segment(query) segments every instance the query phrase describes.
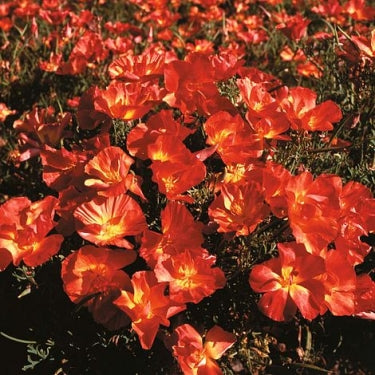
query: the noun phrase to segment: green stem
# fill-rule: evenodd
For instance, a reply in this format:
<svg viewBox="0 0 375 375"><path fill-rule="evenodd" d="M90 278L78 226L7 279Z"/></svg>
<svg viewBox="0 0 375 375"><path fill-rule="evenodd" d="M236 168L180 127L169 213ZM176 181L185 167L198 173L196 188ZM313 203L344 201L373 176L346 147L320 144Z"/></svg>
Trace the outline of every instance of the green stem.
<svg viewBox="0 0 375 375"><path fill-rule="evenodd" d="M0 330L0 335L12 341L25 344L37 344L37 342L35 341L29 340L25 340L14 337L7 334L1 331Z"/></svg>

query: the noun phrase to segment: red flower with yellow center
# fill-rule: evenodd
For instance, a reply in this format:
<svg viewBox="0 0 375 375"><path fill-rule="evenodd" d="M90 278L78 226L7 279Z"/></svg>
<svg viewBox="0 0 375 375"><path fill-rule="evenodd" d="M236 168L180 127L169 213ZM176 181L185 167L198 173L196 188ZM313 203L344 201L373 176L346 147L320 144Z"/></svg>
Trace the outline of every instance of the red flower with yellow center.
<svg viewBox="0 0 375 375"><path fill-rule="evenodd" d="M122 237L127 236L139 235L147 226L142 210L134 199L127 195L120 195L115 197L101 198L97 198L81 205L74 211L74 216L76 220L76 228L81 237L100 246L105 245L113 245L128 248L132 248L131 244Z"/></svg>
<svg viewBox="0 0 375 375"><path fill-rule="evenodd" d="M319 314L320 310L325 308L324 301L324 287L322 276L325 272L325 266L323 258L309 254L303 245L292 242L290 243L278 244L279 253L279 257L267 261L261 264L254 266L249 277L250 286L257 292L265 293L261 298L258 305L261 311L270 318L277 321L284 321L289 320L295 315L298 308L306 319L313 319Z"/></svg>

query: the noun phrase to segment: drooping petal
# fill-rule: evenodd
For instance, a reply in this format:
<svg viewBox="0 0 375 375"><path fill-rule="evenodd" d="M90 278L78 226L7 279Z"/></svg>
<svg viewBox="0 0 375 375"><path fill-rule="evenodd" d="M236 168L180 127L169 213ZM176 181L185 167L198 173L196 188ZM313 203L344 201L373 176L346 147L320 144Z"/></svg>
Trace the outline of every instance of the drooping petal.
<svg viewBox="0 0 375 375"><path fill-rule="evenodd" d="M216 325L210 329L206 334L204 347L208 356L214 359L219 359L223 354L227 350L237 341L234 334L224 330Z"/></svg>

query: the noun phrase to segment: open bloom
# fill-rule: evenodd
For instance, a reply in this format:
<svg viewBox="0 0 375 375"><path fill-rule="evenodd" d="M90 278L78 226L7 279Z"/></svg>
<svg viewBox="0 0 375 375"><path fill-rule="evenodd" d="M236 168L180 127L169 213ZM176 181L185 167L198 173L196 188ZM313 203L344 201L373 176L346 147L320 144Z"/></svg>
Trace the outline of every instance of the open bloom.
<svg viewBox="0 0 375 375"><path fill-rule="evenodd" d="M318 105L316 103L317 94L313 91L307 88L300 87L296 87L289 90L288 97L281 101L281 106L287 115L288 119L291 123L291 128L296 130L319 131L328 131L333 129L332 123L340 121L342 117L342 113L339 107L333 101L328 100Z"/></svg>
<svg viewBox="0 0 375 375"><path fill-rule="evenodd" d="M176 328L175 331L178 337L177 344L173 346L173 355L176 357L184 375L220 375L222 372L215 360L220 358L226 350L228 350L236 341L235 336L231 333L224 330L218 326L214 326L207 332L204 345L201 335L189 324L185 324Z"/></svg>
<svg viewBox="0 0 375 375"><path fill-rule="evenodd" d="M314 181L311 172L304 172L299 175L290 177L286 186L285 191L288 208L288 216L293 233L298 243L303 243L308 251L313 254L319 254L331 242L335 239L338 233L338 225L337 220L340 214L339 198L342 186L341 180L338 176L330 175L320 175Z"/></svg>
<svg viewBox="0 0 375 375"><path fill-rule="evenodd" d="M132 327L138 335L141 345L143 349L150 349L153 343L160 325L169 326L169 317L185 309L185 305L172 303L169 298L165 294L166 283L158 283L157 279L152 271L139 271L134 274L131 281L133 289L132 293L124 289L114 303L129 316L132 321Z"/></svg>
<svg viewBox="0 0 375 375"><path fill-rule="evenodd" d="M196 52L188 54L184 61L173 61L165 65L164 75L165 79L165 87L169 93L163 100L167 102L171 106L179 108L182 112L186 112L190 113L196 110L201 114L212 114L221 110L233 110L234 108L228 99L220 95L218 89L215 84L215 79L214 69L209 59L205 54Z"/></svg>
<svg viewBox="0 0 375 375"><path fill-rule="evenodd" d="M356 274L353 266L347 258L347 256L344 252L337 250L329 250L325 257L326 271L324 282L325 290L325 304L332 313L334 315L338 316L355 314L355 300L356 278ZM324 309L320 312L323 313Z"/></svg>
<svg viewBox="0 0 375 375"><path fill-rule="evenodd" d="M214 147L221 158L226 165L233 164L244 164L253 162L255 158L257 158L261 156L263 152L263 145L262 138L251 129L250 125L243 120L239 114L233 116L228 112L220 111L209 117L204 125L204 129L207 135L207 139L206 142Z"/></svg>
<svg viewBox="0 0 375 375"><path fill-rule="evenodd" d="M141 123L134 127L129 133L127 137L127 148L130 154L141 159L151 158L148 148L150 144L153 145L160 135L170 135L173 139L173 146L180 145L186 137L194 132L194 131L184 126L173 118L173 114L171 110L161 110L161 111L150 117L146 123Z"/></svg>
<svg viewBox="0 0 375 375"><path fill-rule="evenodd" d="M26 114L23 120L19 119L14 122L13 126L19 133L18 138L21 154L19 158L20 161L25 161L40 154L46 144L55 148L64 137L65 128L71 123L71 113L63 113L56 116L52 107L41 109L35 107L31 112Z"/></svg>
<svg viewBox="0 0 375 375"><path fill-rule="evenodd" d="M219 226L218 232L236 232L236 235L247 235L255 230L256 226L269 214L269 208L264 202L264 196L262 187L257 183L252 181L243 185L237 184L226 184L222 186L220 195L216 198L209 208L209 215Z"/></svg>
<svg viewBox="0 0 375 375"><path fill-rule="evenodd" d="M90 176L84 182L85 186L96 189L98 195L107 196L115 196L123 193L129 190L143 197L143 194L137 181L137 177L130 172L130 166L133 164L134 160L129 156L119 147L110 146L101 150L97 155L86 164L84 172Z"/></svg>
<svg viewBox="0 0 375 375"><path fill-rule="evenodd" d="M125 54L116 59L109 65L108 70L111 79L117 79L128 82L140 81L144 82L156 79L163 75L164 71L165 54L149 49L142 54L135 56L131 53Z"/></svg>
<svg viewBox="0 0 375 375"><path fill-rule="evenodd" d="M76 228L81 237L94 243L99 246L108 245L113 245L132 249L132 245L122 237L126 236L131 236L140 234L146 227L146 220L140 207L134 199L127 195L119 195L119 196L104 198L96 198L79 206L74 212L74 216L76 220Z"/></svg>
<svg viewBox="0 0 375 375"><path fill-rule="evenodd" d="M55 255L59 250L64 238L58 234L47 234L55 227L56 223L53 219L57 202L57 198L48 195L45 199L31 203L26 197L17 197L9 200L0 206L0 271L4 269L12 262L17 267L22 260L29 266L37 266L49 260L51 256Z"/></svg>
<svg viewBox="0 0 375 375"><path fill-rule="evenodd" d="M214 256L206 256L203 248L200 255L195 254L200 252L196 250L193 252L187 250L176 255L171 256L164 260L159 261L154 271L159 282L169 282L169 295L171 299L176 302L183 303L191 302L198 303L204 298L214 293L216 290L225 286L226 280L224 273L219 267L212 267L216 259Z"/></svg>
<svg viewBox="0 0 375 375"><path fill-rule="evenodd" d="M250 285L254 291L264 293L258 304L261 311L270 318L277 321L283 321L290 320L296 313L298 308L306 319L314 319L319 313L324 303L324 284L321 278L325 271L324 259L318 256L312 255L307 252L302 244L290 243L278 244L279 253L279 257L267 261L253 267L249 279Z"/></svg>
<svg viewBox="0 0 375 375"><path fill-rule="evenodd" d="M131 83L125 83L113 81L106 89L98 92L94 100L95 110L102 112L113 118L125 120L131 120L139 118L146 114L153 106L161 100L162 95L159 86L157 85L142 84L137 82Z"/></svg>
<svg viewBox="0 0 375 375"><path fill-rule="evenodd" d="M64 259L62 266L61 276L64 284L64 290L72 302L76 303L84 303L93 315L95 321L102 324L109 329L117 329L130 323L129 319L122 311L112 304L112 301L120 295L120 290L125 289L131 290L131 285L129 276L120 269L134 262L136 257L136 253L132 251L113 250L105 248L97 248L91 245L87 245L74 252Z"/></svg>
<svg viewBox="0 0 375 375"><path fill-rule="evenodd" d="M194 249L199 249L197 255L202 254L200 247L204 240L202 235L203 223L195 221L187 208L183 204L176 201L169 201L161 214L161 218L162 228L160 233L146 229L142 237L142 243L140 251L140 255L144 258L149 266L154 268L159 259L182 253L187 248L191 251Z"/></svg>
<svg viewBox="0 0 375 375"><path fill-rule="evenodd" d="M153 162L151 166L153 173L152 179L158 184L160 192L166 195L168 199L172 200L180 197L181 194L193 186L198 184L205 178L206 172L205 165L194 154L190 152L182 142L177 142L173 136L165 135L160 135L155 141L155 143L148 146L148 153L149 157Z"/></svg>

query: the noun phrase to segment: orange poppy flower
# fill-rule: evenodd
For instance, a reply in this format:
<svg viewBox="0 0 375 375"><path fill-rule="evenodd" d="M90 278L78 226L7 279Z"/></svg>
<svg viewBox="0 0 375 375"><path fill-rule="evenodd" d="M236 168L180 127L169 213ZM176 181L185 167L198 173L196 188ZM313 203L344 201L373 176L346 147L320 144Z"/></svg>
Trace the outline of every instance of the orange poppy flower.
<svg viewBox="0 0 375 375"><path fill-rule="evenodd" d="M170 317L185 309L185 305L177 304L173 303L165 294L166 283L158 283L157 279L152 271L138 271L132 277L131 282L133 289L132 293L122 289L121 295L113 303L126 313L132 321L132 327L138 336L143 349L150 349L153 343L160 325L170 326L169 317Z"/></svg>
<svg viewBox="0 0 375 375"><path fill-rule="evenodd" d="M112 121L110 116L95 109L95 104L94 102L95 98L99 96L101 91L95 86L93 86L83 93L80 99L76 116L77 118L79 127L86 130L86 129L91 130L97 127L102 124L102 130L108 129L112 126Z"/></svg>
<svg viewBox="0 0 375 375"><path fill-rule="evenodd" d="M129 319L122 311L112 304L112 301L120 296L120 290L125 289L131 290L130 278L121 268L133 263L136 257L136 253L132 251L113 250L105 248L97 248L91 245L87 245L74 252L64 259L62 263L61 274L63 282L64 290L72 302L77 303L84 303L93 315L95 321L104 325L109 329L117 329L130 323Z"/></svg>
<svg viewBox="0 0 375 375"><path fill-rule="evenodd" d="M229 113L224 111L220 111L210 117L203 126L208 136L207 143L216 147L216 151L220 156L225 164L248 164L253 162L255 158L257 158L261 156L263 152L263 145L262 138L257 134L253 132L251 128L238 114L233 116Z"/></svg>
<svg viewBox="0 0 375 375"><path fill-rule="evenodd" d="M228 99L221 96L215 84L215 77L213 67L207 55L201 53L195 52L188 54L184 61L173 61L166 64L164 73L165 81L165 86L169 93L163 100L173 107L179 108L183 113L187 112L190 113L196 110L201 114L212 114L221 110L234 111L234 107Z"/></svg>
<svg viewBox="0 0 375 375"><path fill-rule="evenodd" d="M148 146L153 144L160 135L168 135L173 137L176 142L181 141L182 142L186 137L195 131L181 125L178 121L174 120L173 115L171 110L162 110L149 118L145 124L141 123L134 127L127 136L127 148L130 154L142 159L146 159L149 157L148 152Z"/></svg>
<svg viewBox="0 0 375 375"><path fill-rule="evenodd" d="M263 313L270 318L277 321L286 321L292 319L298 308L306 319L312 320L317 316L324 305L324 296L325 294L324 283L322 279L325 269L324 259L319 256L312 255L308 253L303 245L291 242L291 243L278 244L279 253L279 257L271 259L253 267L249 277L249 281L250 285L255 292L265 293L259 301L258 306Z"/></svg>
<svg viewBox="0 0 375 375"><path fill-rule="evenodd" d="M169 201L161 214L161 221L162 225L161 234L147 229L142 237L142 244L140 250L140 254L147 262L150 267L154 268L159 259L163 258L165 255L169 256L181 253L186 249L199 249L204 240L202 233L203 223L195 221L187 208L183 204L176 201Z"/></svg>
<svg viewBox="0 0 375 375"><path fill-rule="evenodd" d="M134 247L122 237L127 236L131 236L140 234L147 227L144 215L140 207L134 199L127 195L123 194L118 196L112 196L104 198L97 198L86 203L81 204L74 212L74 216L76 220L76 227L77 231L81 237L99 246L108 245L113 245L130 249Z"/></svg>
<svg viewBox="0 0 375 375"><path fill-rule="evenodd" d="M338 236L335 240L335 248L344 254L347 260L354 266L360 264L371 250L371 246L365 242L362 242L361 238L368 235L367 226L363 216L354 212L344 216L338 220L339 232Z"/></svg>
<svg viewBox="0 0 375 375"><path fill-rule="evenodd" d="M237 236L242 235L247 235L254 231L256 227L269 213L269 208L264 202L264 194L261 187L258 183L252 181L243 185L235 184L226 184L221 187L221 194L215 198L214 202L210 206L208 210L210 218L219 224L218 232L235 232Z"/></svg>
<svg viewBox="0 0 375 375"><path fill-rule="evenodd" d="M338 233L338 219L340 215L339 198L341 191L341 180L338 176L330 175L320 175L314 181L311 172L304 172L299 175L290 177L285 189L286 198L288 206L288 218L295 238L298 243L303 243L308 251L313 254L319 254L330 242L334 241Z"/></svg>
<svg viewBox="0 0 375 375"><path fill-rule="evenodd" d="M287 204L285 192L285 187L291 176L291 173L281 165L271 162L267 162L263 171L263 186L265 194L265 201L269 204L273 214L281 219L287 215Z"/></svg>
<svg viewBox="0 0 375 375"><path fill-rule="evenodd" d="M159 190L161 193L165 194L167 198L171 200L176 199L183 199L182 194L192 187L202 182L206 175L206 166L192 154L185 154L189 156L184 160L174 162L166 161L164 162L156 161L152 163L151 168L153 172L152 180L158 184ZM191 204L191 199L187 198Z"/></svg>
<svg viewBox="0 0 375 375"><path fill-rule="evenodd" d="M69 151L63 147L61 149L57 149L47 146L46 145L40 154L43 167L43 174L42 176L45 183L51 188L55 190L60 191L72 186L83 187L84 177L84 166L88 159L87 153L80 151Z"/></svg>
<svg viewBox="0 0 375 375"><path fill-rule="evenodd" d="M151 166L153 173L152 179L158 184L160 192L166 195L168 199L180 199L182 193L201 182L205 178L206 172L205 165L193 154L186 147L182 142L177 142L173 136L167 135L162 135L157 138L153 144L148 145L147 153L149 157L153 162Z"/></svg>
<svg viewBox="0 0 375 375"><path fill-rule="evenodd" d="M98 61L102 61L108 56L108 51L105 47L104 43L100 34L93 32L87 29L84 33L75 44L74 48L70 54L67 62L62 61L59 67L56 71L56 74L67 75L75 75L83 73L90 63L93 64Z"/></svg>
<svg viewBox="0 0 375 375"><path fill-rule="evenodd" d="M70 113L63 113L57 116L54 115L54 110L51 106L45 109L34 108L31 112L26 114L24 120L16 120L12 126L19 132L19 139L21 155L20 156L20 161L24 161L39 154L45 144L46 145L54 147L59 144L63 137L65 128L69 125L72 117Z"/></svg>
<svg viewBox="0 0 375 375"><path fill-rule="evenodd" d="M246 129L245 123L242 118L239 114L233 116L227 112L221 111L209 117L203 126L205 131L207 135L206 143L210 145L215 146L218 153L221 156L225 154L225 145L229 143L227 142L234 137L236 133L239 133Z"/></svg>
<svg viewBox="0 0 375 375"><path fill-rule="evenodd" d="M367 58L374 59L375 57L375 30L374 28L371 32L371 37L367 38L363 36L353 36L351 39L357 46L361 51L363 55Z"/></svg>
<svg viewBox="0 0 375 375"><path fill-rule="evenodd" d="M215 360L221 358L225 351L229 349L236 341L235 335L222 329L221 327L217 326L212 327L206 334L204 344L201 336L190 324L185 324L176 328L175 332L177 335L177 341L173 347L173 354L176 358L184 374L185 375L220 375L223 373Z"/></svg>
<svg viewBox="0 0 375 375"><path fill-rule="evenodd" d="M365 318L375 320L375 283L368 274L362 274L357 276L356 280L355 299L355 312L356 316Z"/></svg>
<svg viewBox="0 0 375 375"><path fill-rule="evenodd" d="M107 89L99 91L94 100L95 110L106 114L112 118L127 120L131 120L139 118L143 116L156 104L160 101L163 96L158 85L143 84L139 82L127 83L112 81Z"/></svg>
<svg viewBox="0 0 375 375"><path fill-rule="evenodd" d="M22 211L28 208L31 203L29 199L25 197L13 197L0 206L0 271L2 271L13 261L15 265L18 265L22 258L22 249L19 249L16 240L18 230L22 230L21 220L20 216Z"/></svg>
<svg viewBox="0 0 375 375"><path fill-rule="evenodd" d="M340 196L340 218L338 219L339 231L338 236L335 240L335 247L345 254L346 258L350 261L353 266L362 263L365 257L371 249L371 246L361 240L362 236L367 236L370 231L374 230L369 219L374 211L373 207L375 201L372 197L371 191L365 186L357 182L351 181L343 186Z"/></svg>
<svg viewBox="0 0 375 375"><path fill-rule="evenodd" d="M276 29L280 30L290 39L294 41L298 41L307 35L307 28L311 21L311 20L303 17L299 13L294 16L285 16L283 22L276 26Z"/></svg>
<svg viewBox="0 0 375 375"><path fill-rule="evenodd" d="M169 295L172 300L179 303L184 303L191 302L197 304L204 298L209 296L219 289L224 287L226 283L226 279L222 270L217 267L212 267L216 260L215 256L205 256L205 250L201 248L200 255L198 249L194 251L186 250L176 255L172 255L165 259L161 258L154 269L155 274L159 282L169 282Z"/></svg>
<svg viewBox="0 0 375 375"><path fill-rule="evenodd" d="M31 203L26 197L12 198L0 207L0 255L2 259L0 261L0 270L5 269L12 260L14 265L18 266L21 261L30 266L37 266L46 262L59 251L61 244L64 240L63 236L57 234L47 235L53 229L56 224L53 220L57 203L57 198L48 196L42 200Z"/></svg>
<svg viewBox="0 0 375 375"><path fill-rule="evenodd" d="M129 156L119 147L110 146L102 150L92 159L85 165L85 173L92 178L88 178L84 181L85 186L96 189L98 194L104 196L114 196L119 195L127 191L128 189L132 191L136 194L140 195L144 198L139 185L136 181L136 178L133 174L129 173L130 167L135 161Z"/></svg>
<svg viewBox="0 0 375 375"><path fill-rule="evenodd" d="M285 136L281 136L279 135L289 129L289 122L284 113L280 111L278 101L268 93L266 84L253 82L247 77L237 80L237 85L240 89L240 93L246 105L248 110L246 114L246 118L254 131L262 137L272 139L285 139Z"/></svg>
<svg viewBox="0 0 375 375"><path fill-rule="evenodd" d="M11 110L7 107L5 103L0 103L0 122L4 122L6 118L10 115L12 115L16 113L16 111L15 110Z"/></svg>
<svg viewBox="0 0 375 375"><path fill-rule="evenodd" d="M352 18L355 20L360 21L370 21L374 19L375 13L373 6L366 6L366 0L348 0L343 7L343 12L347 14Z"/></svg>
<svg viewBox="0 0 375 375"><path fill-rule="evenodd" d="M129 82L137 81L141 81L143 82L153 80L163 75L164 69L165 54L149 49L142 54L134 56L131 52L116 59L109 65L108 70L111 79L118 79Z"/></svg>
<svg viewBox="0 0 375 375"><path fill-rule="evenodd" d="M356 273L355 272L354 267L348 260L345 253L338 250L329 250L325 256L326 274L324 278L325 294L325 303L332 314L337 316L350 315L354 314L355 308ZM322 309L321 314L325 313L325 309Z"/></svg>
<svg viewBox="0 0 375 375"><path fill-rule="evenodd" d="M317 96L315 92L307 88L299 87L289 89L289 94L287 98L281 101L281 105L291 123L291 128L297 130L318 131L328 131L333 129L332 123L340 121L342 117L341 109L332 101L328 100L316 106L316 100Z"/></svg>

